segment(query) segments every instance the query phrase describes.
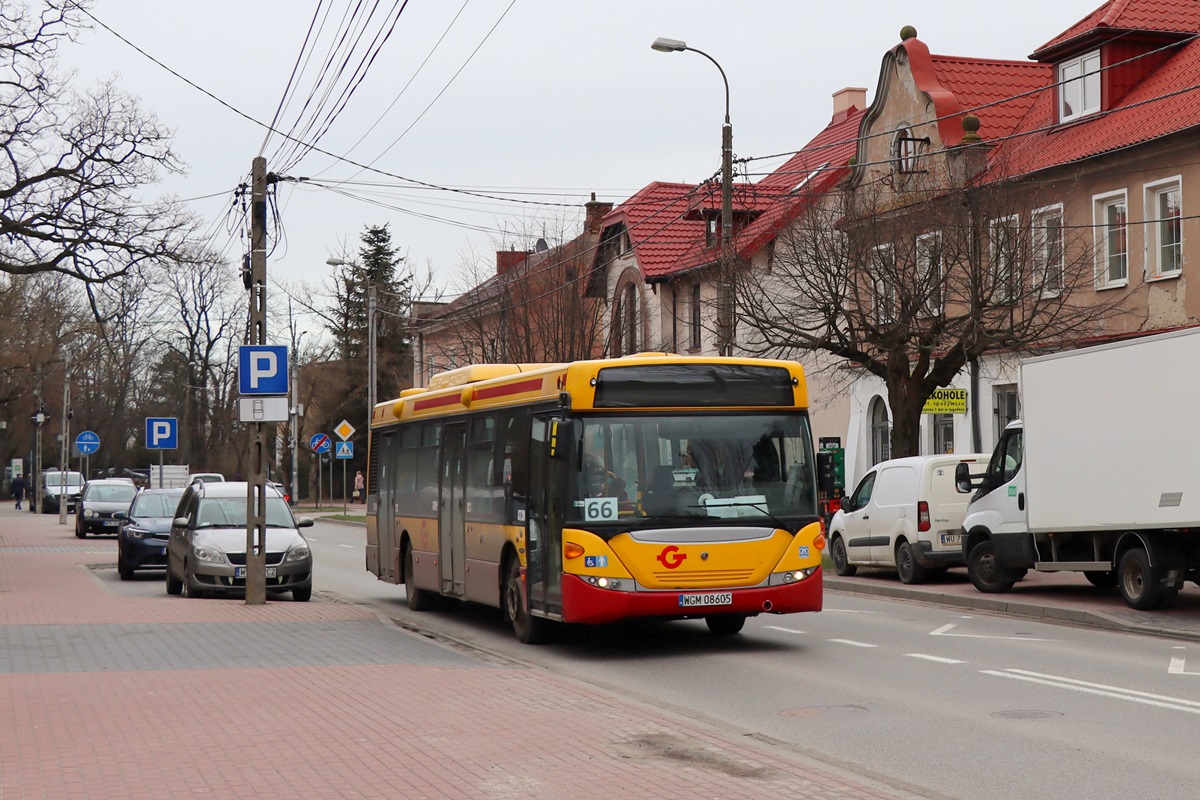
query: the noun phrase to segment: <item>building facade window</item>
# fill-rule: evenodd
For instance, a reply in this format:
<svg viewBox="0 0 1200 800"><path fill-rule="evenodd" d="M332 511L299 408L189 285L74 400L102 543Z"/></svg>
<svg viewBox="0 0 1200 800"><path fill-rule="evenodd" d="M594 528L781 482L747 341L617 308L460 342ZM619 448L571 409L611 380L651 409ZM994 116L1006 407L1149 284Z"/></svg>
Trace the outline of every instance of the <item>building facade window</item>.
<svg viewBox="0 0 1200 800"><path fill-rule="evenodd" d="M1066 122L1099 111L1101 107L1101 99L1100 52L1096 50L1062 63L1058 66L1059 122Z"/></svg>
<svg viewBox="0 0 1200 800"><path fill-rule="evenodd" d="M640 328L638 295L637 288L633 283L629 283L620 291L614 319L613 332L614 356L626 355L639 352L640 337L638 336Z"/></svg>
<svg viewBox="0 0 1200 800"><path fill-rule="evenodd" d="M942 273L941 234L936 232L919 236L916 241L916 261L918 277L923 298L923 309L928 316L935 317L942 313Z"/></svg>
<svg viewBox="0 0 1200 800"><path fill-rule="evenodd" d="M698 281L691 286L689 294L689 350L699 350L701 346L701 285Z"/></svg>
<svg viewBox="0 0 1200 800"><path fill-rule="evenodd" d="M1147 273L1151 278L1174 277L1180 274L1183 266L1182 251L1182 203L1181 176L1177 176L1145 185L1145 217L1147 221Z"/></svg>
<svg viewBox="0 0 1200 800"><path fill-rule="evenodd" d="M1001 303L1011 302L1020 297L1023 281L1020 273L1018 252L1020 219L1018 214L991 220L989 224L989 234L995 297Z"/></svg>
<svg viewBox="0 0 1200 800"><path fill-rule="evenodd" d="M893 246L889 244L874 247L871 252L872 281L875 321L880 324L891 322L895 319L896 288L895 261Z"/></svg>
<svg viewBox="0 0 1200 800"><path fill-rule="evenodd" d="M994 434L994 442L998 443L1001 434L1010 423L1020 418L1019 398L1017 386L1012 384L996 385L993 389L995 407L994 412L996 420L996 428Z"/></svg>
<svg viewBox="0 0 1200 800"><path fill-rule="evenodd" d="M932 436L932 454L954 454L954 414L934 414L929 416Z"/></svg>
<svg viewBox="0 0 1200 800"><path fill-rule="evenodd" d="M1035 270L1035 279L1040 284L1042 297L1057 297L1064 289L1065 279L1063 257L1063 211L1062 204L1037 209L1033 212L1031 237L1033 245L1033 258Z"/></svg>
<svg viewBox="0 0 1200 800"><path fill-rule="evenodd" d="M919 166L920 146L924 140L914 138L910 129L906 128L900 128L895 133L892 144L892 150L896 171L904 174L918 172Z"/></svg>
<svg viewBox="0 0 1200 800"><path fill-rule="evenodd" d="M1100 289L1126 285L1128 281L1128 255L1127 198L1125 189L1095 196L1093 200L1093 224L1095 233L1096 267L1096 286Z"/></svg>
<svg viewBox="0 0 1200 800"><path fill-rule="evenodd" d="M873 402L870 417L871 422L872 466L891 458L890 437L891 429L889 413L887 407L882 398L876 397Z"/></svg>

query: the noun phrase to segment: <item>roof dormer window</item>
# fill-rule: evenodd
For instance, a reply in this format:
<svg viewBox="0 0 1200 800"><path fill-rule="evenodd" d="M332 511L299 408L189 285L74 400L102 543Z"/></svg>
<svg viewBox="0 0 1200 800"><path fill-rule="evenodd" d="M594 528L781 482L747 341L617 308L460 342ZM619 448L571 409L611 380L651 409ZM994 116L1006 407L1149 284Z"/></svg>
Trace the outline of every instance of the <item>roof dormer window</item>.
<svg viewBox="0 0 1200 800"><path fill-rule="evenodd" d="M1101 62L1099 49L1059 64L1057 73L1058 77L1059 122L1067 122L1099 111L1101 107Z"/></svg>

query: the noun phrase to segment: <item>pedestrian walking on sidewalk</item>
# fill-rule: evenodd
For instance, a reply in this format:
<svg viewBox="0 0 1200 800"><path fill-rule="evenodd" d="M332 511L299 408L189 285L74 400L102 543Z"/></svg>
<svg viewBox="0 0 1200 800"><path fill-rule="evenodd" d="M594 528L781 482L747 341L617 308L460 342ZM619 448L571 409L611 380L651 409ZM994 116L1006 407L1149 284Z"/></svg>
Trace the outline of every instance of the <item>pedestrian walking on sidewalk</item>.
<svg viewBox="0 0 1200 800"><path fill-rule="evenodd" d="M11 495L15 501L15 508L19 510L26 492L26 484L23 478L19 474L12 479L10 490Z"/></svg>
<svg viewBox="0 0 1200 800"><path fill-rule="evenodd" d="M355 496L359 502L365 503L365 479L361 470L357 470L355 478L354 487Z"/></svg>

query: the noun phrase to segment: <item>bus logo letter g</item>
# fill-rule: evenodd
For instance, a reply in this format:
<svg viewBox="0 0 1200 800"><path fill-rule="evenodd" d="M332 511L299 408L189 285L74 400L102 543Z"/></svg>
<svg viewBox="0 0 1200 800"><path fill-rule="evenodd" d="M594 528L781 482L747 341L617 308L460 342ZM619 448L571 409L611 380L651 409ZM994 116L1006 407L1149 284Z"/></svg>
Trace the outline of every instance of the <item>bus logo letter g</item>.
<svg viewBox="0 0 1200 800"><path fill-rule="evenodd" d="M676 569L687 557L687 553L679 553L679 548L673 544L664 548L660 554L655 558L667 569Z"/></svg>

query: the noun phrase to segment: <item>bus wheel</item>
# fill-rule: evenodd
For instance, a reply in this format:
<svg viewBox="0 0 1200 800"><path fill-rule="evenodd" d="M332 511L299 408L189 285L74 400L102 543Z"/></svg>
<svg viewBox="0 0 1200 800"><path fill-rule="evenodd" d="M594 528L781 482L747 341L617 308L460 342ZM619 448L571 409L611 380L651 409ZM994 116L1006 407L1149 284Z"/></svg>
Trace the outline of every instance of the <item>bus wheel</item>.
<svg viewBox="0 0 1200 800"><path fill-rule="evenodd" d="M405 548L404 563L404 582L408 607L415 611L426 611L434 608L438 596L430 590L420 589L415 586L412 551L411 546Z"/></svg>
<svg viewBox="0 0 1200 800"><path fill-rule="evenodd" d="M742 629L746 620L746 615L738 614L720 614L705 617L706 623L711 633L715 635L733 635L739 633Z"/></svg>
<svg viewBox="0 0 1200 800"><path fill-rule="evenodd" d="M513 557L510 561L504 589L503 608L506 617L511 624L518 641L525 644L540 644L549 638L551 622L545 619L532 616L529 612L522 600L521 584L522 580L519 559Z"/></svg>

